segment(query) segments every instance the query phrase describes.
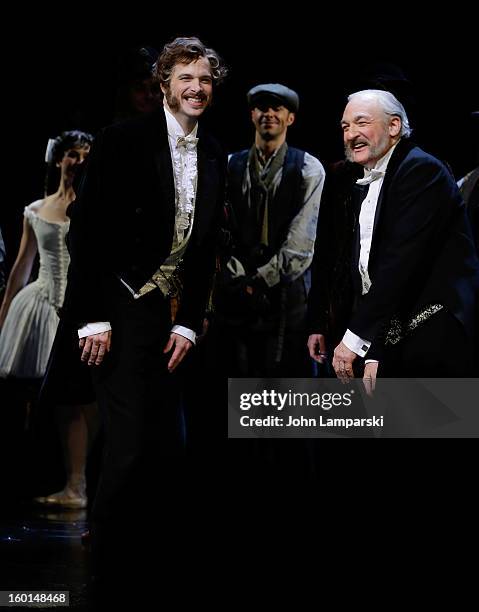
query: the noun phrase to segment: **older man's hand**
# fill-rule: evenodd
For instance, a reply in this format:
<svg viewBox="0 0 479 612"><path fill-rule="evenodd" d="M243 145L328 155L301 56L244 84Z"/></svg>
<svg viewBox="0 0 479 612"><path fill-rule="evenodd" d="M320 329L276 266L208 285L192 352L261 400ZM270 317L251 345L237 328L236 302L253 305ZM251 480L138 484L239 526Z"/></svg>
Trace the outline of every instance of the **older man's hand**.
<svg viewBox="0 0 479 612"><path fill-rule="evenodd" d="M347 382L347 379L354 378L353 367L353 361L357 358L357 354L352 351L342 342L335 348L333 359L333 367L339 379L343 382Z"/></svg>

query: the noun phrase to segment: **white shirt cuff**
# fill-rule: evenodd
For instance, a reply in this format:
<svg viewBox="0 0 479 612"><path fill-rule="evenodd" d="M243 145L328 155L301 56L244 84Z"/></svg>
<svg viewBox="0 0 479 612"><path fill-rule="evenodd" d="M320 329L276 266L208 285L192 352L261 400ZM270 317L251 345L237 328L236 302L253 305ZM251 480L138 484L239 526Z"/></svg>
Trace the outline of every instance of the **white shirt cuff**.
<svg viewBox="0 0 479 612"><path fill-rule="evenodd" d="M342 340L346 347L361 357L365 356L371 345L371 342L363 339L358 336L352 332L348 329L347 329Z"/></svg>
<svg viewBox="0 0 479 612"><path fill-rule="evenodd" d="M184 337L189 340L195 345L196 343L196 333L192 330L183 326L179 325L174 325L172 329L172 333L175 333Z"/></svg>
<svg viewBox="0 0 479 612"><path fill-rule="evenodd" d="M97 334L111 330L110 322L97 322L93 323L89 323L78 330L78 336L80 339L88 336Z"/></svg>
<svg viewBox="0 0 479 612"><path fill-rule="evenodd" d="M379 361L374 359L367 359L369 360L365 360L365 365L366 365L370 363L379 363Z"/></svg>

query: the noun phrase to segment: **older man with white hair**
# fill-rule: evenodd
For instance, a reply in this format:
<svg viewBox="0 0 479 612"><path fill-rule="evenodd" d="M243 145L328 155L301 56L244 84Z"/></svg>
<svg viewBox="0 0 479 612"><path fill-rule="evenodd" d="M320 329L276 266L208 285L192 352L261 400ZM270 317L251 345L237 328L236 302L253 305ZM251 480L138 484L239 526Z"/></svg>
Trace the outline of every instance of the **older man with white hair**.
<svg viewBox="0 0 479 612"><path fill-rule="evenodd" d="M453 178L444 164L409 141L411 130L404 107L390 92L379 90L364 90L350 95L341 122L347 159L362 166L365 174L352 187L356 220L351 243L351 271L354 297L348 326L341 341L334 351L333 366L338 377L345 380L354 376L353 363L360 357L365 359L364 377L375 379L378 369L381 376L466 376L471 374L473 366L473 328L476 323L479 267L463 202ZM309 337L308 345L313 358L320 361L327 347L324 333L319 329ZM315 309L314 292L309 307Z"/></svg>

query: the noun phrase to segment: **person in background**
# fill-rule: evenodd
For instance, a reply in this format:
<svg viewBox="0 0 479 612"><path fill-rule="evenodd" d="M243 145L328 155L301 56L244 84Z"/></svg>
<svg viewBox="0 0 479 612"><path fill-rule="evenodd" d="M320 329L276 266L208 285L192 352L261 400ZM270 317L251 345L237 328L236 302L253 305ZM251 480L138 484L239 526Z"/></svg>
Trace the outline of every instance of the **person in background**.
<svg viewBox="0 0 479 612"><path fill-rule="evenodd" d="M228 167L227 214L232 237L230 257L225 262L216 298L216 311L220 336L230 338L224 354L229 376L263 377L267 376L298 377L311 375L312 363L305 348L306 334L306 302L309 285L309 269L313 256L319 210L325 175L321 162L308 153L287 145L287 132L295 120L299 105L299 94L282 84L263 84L253 87L246 95L255 131L253 146L231 156Z"/></svg>
<svg viewBox="0 0 479 612"><path fill-rule="evenodd" d="M90 134L76 130L65 132L51 142L46 160L60 172L58 187L55 192L32 203L25 208L23 230L19 251L8 280L4 298L0 310L0 375L10 381L32 383L37 391L45 372L59 321L58 315L63 303L69 258L65 240L69 225L67 210L75 198L73 185L78 172L87 158L93 138ZM85 492L85 470L90 406L56 406L56 417L63 449L66 484L63 490L53 495L36 499L40 502L74 508L84 508L87 502ZM28 283L37 253L41 256L37 280Z"/></svg>
<svg viewBox="0 0 479 612"><path fill-rule="evenodd" d="M154 47L144 46L127 49L120 58L118 68L117 89L115 101L114 122L120 121L154 111L162 105L162 98L160 86L153 73L159 53Z"/></svg>

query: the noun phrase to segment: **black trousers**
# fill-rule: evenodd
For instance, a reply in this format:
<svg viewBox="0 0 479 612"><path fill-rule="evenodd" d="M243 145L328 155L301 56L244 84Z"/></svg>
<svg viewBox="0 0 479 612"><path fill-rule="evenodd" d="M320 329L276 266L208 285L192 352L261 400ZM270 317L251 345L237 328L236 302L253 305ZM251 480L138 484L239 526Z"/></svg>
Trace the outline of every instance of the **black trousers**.
<svg viewBox="0 0 479 612"><path fill-rule="evenodd" d="M177 531L173 524L178 518L183 484L181 423L179 417L177 376L166 371L170 355L163 352L171 331L170 304L157 289L135 301L119 282L112 300L112 339L111 350L103 364L94 370L94 381L98 402L104 423L105 439L103 463L92 513L92 546L94 574L113 585L123 578L129 580L144 574L150 566L146 558L146 550L164 547L168 535Z"/></svg>

